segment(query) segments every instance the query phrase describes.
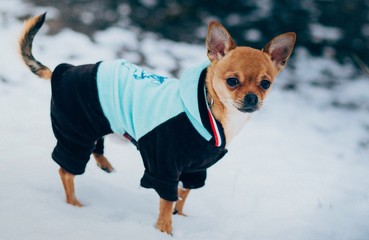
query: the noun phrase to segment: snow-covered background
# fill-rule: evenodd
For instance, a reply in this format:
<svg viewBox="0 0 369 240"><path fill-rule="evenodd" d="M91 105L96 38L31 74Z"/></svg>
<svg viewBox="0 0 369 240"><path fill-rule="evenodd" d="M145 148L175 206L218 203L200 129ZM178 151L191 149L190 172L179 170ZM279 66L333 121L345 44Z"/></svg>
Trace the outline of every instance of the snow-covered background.
<svg viewBox="0 0 369 240"><path fill-rule="evenodd" d="M27 14L36 15L48 10L48 19L52 19L59 14L58 9L35 7L18 0L0 1L0 240L41 239L186 239L206 240L240 239L261 240L267 239L286 240L369 240L369 78L355 73L353 66L338 64L334 59L310 56L308 49L300 48L296 49L287 69L280 75L263 109L255 115L229 148L229 154L220 162L208 170L207 187L191 192L185 210L189 217L173 216L174 236L170 237L157 231L154 227L158 210L158 197L154 191L140 188L139 183L143 170L141 159L134 147L113 137L108 138L106 145L106 154L117 171L111 174L101 171L91 159L85 174L76 178L76 194L85 207L80 209L64 204L64 192L58 174L58 167L51 159L50 154L55 143L49 120L50 82L37 79L21 62L17 53L17 39L22 27L21 17ZM137 63L144 61L145 66L159 73L168 75L205 60L204 45L193 45L161 39L154 33L140 33L114 27L93 34L92 38L66 28L56 35L47 35L48 27L46 23L34 42L34 52L38 59L52 68L62 62L81 64L122 57ZM317 26L316 35L322 34Z"/></svg>

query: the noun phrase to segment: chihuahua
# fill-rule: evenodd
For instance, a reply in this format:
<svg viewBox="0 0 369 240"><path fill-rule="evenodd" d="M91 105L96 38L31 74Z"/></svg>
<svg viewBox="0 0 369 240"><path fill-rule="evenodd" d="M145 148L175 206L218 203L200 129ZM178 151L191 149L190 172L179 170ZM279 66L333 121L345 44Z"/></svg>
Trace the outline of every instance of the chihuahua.
<svg viewBox="0 0 369 240"><path fill-rule="evenodd" d="M91 155L93 155L99 167L108 172L114 169L103 153L103 136L112 133L124 135L136 145L143 159L144 169L141 186L154 189L160 197L160 208L156 226L161 232L172 233L172 214L185 215L183 211L185 201L191 189L196 189L205 185L206 169L214 164L226 154L226 148L248 120L251 113L260 109L278 74L285 66L293 50L296 38L295 33L291 32L275 37L261 50L245 47L237 47L229 33L219 22L210 21L206 38L207 61L184 72L179 80L153 74L123 59L99 62L94 64L75 66L64 63L57 66L53 71L35 59L32 53L32 44L34 37L45 21L45 14L28 19L25 23L19 42L19 50L23 60L32 72L41 78L51 80L51 119L53 130L57 143L52 153L52 158L60 167L59 172L65 192L67 203L79 207L83 206L75 197L74 184L74 176L82 174Z"/></svg>

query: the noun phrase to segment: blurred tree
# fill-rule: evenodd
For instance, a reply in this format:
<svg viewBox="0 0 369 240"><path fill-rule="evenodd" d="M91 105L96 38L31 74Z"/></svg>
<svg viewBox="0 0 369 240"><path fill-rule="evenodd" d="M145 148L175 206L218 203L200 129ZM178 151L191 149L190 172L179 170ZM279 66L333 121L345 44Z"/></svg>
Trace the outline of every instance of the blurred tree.
<svg viewBox="0 0 369 240"><path fill-rule="evenodd" d="M53 34L65 26L92 36L94 31L104 29L114 25L120 27L128 28L137 27L144 30L159 33L164 37L177 41L184 41L192 43L203 43L205 37L207 24L210 19L218 19L227 27L238 44L261 48L273 37L287 31L293 31L297 33L298 37L297 45L306 47L313 55L329 54L342 61L352 54L359 56L365 63L369 64L369 44L368 40L369 34L369 0L303 0L299 1L291 0L205 0L201 1L191 0L128 0L124 1L114 0L26 0L37 5L52 6L60 11L59 19L50 22Z"/></svg>

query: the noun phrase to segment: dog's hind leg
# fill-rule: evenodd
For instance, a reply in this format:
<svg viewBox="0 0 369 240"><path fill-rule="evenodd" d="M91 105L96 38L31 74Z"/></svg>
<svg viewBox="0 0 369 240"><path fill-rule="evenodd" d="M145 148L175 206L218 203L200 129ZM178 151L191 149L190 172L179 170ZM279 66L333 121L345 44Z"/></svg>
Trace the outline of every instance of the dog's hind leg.
<svg viewBox="0 0 369 240"><path fill-rule="evenodd" d="M59 171L60 176L62 181L66 196L66 202L74 206L82 207L83 205L77 200L75 196L74 181L74 175L68 172L62 168L60 168Z"/></svg>
<svg viewBox="0 0 369 240"><path fill-rule="evenodd" d="M98 166L103 170L108 173L111 173L114 169L108 160L106 159L104 155L98 154L97 153L93 153L93 155L96 161Z"/></svg>
<svg viewBox="0 0 369 240"><path fill-rule="evenodd" d="M101 138L96 141L95 148L93 151L93 155L96 161L98 166L103 170L108 173L110 173L114 170L111 164L110 163L103 154L104 152L104 138Z"/></svg>
<svg viewBox="0 0 369 240"><path fill-rule="evenodd" d="M173 214L177 214L182 216L186 216L187 215L183 213L183 210L185 202L190 191L190 189L178 188L178 199L175 205L175 206Z"/></svg>

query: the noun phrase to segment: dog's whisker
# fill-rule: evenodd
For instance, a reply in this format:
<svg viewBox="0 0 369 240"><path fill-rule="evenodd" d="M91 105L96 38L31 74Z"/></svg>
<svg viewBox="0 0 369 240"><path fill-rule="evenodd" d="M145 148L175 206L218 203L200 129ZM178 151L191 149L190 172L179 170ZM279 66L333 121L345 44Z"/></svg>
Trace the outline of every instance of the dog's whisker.
<svg viewBox="0 0 369 240"><path fill-rule="evenodd" d="M222 103L225 105L237 108L238 103L232 99L225 99L227 100L223 100Z"/></svg>
<svg viewBox="0 0 369 240"><path fill-rule="evenodd" d="M225 99L227 100L223 100L222 103L231 103L236 102L232 99Z"/></svg>

